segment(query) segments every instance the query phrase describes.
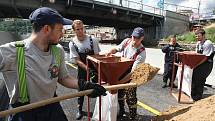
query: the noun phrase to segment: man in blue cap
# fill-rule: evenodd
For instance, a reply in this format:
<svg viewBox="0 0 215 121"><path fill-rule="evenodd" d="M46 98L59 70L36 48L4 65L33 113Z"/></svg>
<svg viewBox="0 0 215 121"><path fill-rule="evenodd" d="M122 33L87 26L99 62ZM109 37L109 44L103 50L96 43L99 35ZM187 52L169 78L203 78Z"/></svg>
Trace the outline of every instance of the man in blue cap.
<svg viewBox="0 0 215 121"><path fill-rule="evenodd" d="M10 98L10 102L11 108L15 108L24 105L36 102L56 96L57 82L64 86L68 88L79 88L80 90L91 89L95 90L88 96L94 97L107 94L105 92L106 90L102 86L85 81L81 84L78 83L76 78L70 76L67 70L65 63L64 56L65 54L63 48L58 44L60 39L63 35L63 25L67 24L71 25L72 21L69 20L62 17L57 11L47 7L41 7L32 12L29 18L31 22L33 27L33 31L30 37L22 41L9 43L0 46L0 71L3 73ZM59 103L59 102L22 112L10 116L10 120L15 121L68 121Z"/></svg>
<svg viewBox="0 0 215 121"><path fill-rule="evenodd" d="M143 47L142 42L144 38L144 29L140 27L138 27L134 29L130 38L127 38L122 41L122 43L115 48L111 49L107 54L108 56L115 53L120 52L122 53L122 57L124 57L135 60L132 66L127 72L123 74L119 80L121 80L121 79L130 81L130 76L131 76L129 72L134 70L138 64L143 63L145 62L146 54L146 52L144 46ZM129 108L129 116L130 120L136 120L137 110L137 101L136 92L137 88L135 87L136 88L132 88L126 89L118 90L118 101L120 110L119 111L119 115L120 117L125 116L125 111L124 107L125 103L125 98Z"/></svg>

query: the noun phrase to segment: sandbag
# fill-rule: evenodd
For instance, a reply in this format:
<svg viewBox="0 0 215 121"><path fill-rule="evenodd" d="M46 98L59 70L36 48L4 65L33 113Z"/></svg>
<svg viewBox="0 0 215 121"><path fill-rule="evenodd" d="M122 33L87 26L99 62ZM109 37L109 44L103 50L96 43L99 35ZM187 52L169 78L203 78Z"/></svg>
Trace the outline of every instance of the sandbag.
<svg viewBox="0 0 215 121"><path fill-rule="evenodd" d="M185 65L184 66L183 80L182 85L182 91L187 94L187 95L191 97L191 90L192 80L193 68L192 70L189 66ZM178 69L177 74L178 85L180 85L181 75L182 66L181 68L179 65ZM178 86L178 90L180 87L181 86Z"/></svg>
<svg viewBox="0 0 215 121"><path fill-rule="evenodd" d="M101 96L101 121L116 121L117 119L117 112L118 98L118 94L116 93L117 94L112 94L107 91L106 93L108 94L105 96ZM97 97L94 111L92 119L96 121L100 120L99 119L99 97Z"/></svg>

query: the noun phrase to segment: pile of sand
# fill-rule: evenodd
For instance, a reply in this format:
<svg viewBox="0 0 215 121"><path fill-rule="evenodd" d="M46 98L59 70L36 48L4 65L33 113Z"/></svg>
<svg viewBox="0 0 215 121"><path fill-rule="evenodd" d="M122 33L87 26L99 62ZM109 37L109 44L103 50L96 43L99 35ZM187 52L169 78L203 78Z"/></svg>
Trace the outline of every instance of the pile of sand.
<svg viewBox="0 0 215 121"><path fill-rule="evenodd" d="M169 121L215 121L215 95L209 97L198 101L193 104L184 106L182 106L171 108L167 111L163 113L162 112L162 116L156 117L157 118L153 121L164 121L162 120Z"/></svg>
<svg viewBox="0 0 215 121"><path fill-rule="evenodd" d="M143 63L138 65L137 66L135 70L134 70L131 76L131 82L134 83L135 83L139 86L146 83L148 81L152 80L159 70L159 68L151 66L151 65L147 63Z"/></svg>

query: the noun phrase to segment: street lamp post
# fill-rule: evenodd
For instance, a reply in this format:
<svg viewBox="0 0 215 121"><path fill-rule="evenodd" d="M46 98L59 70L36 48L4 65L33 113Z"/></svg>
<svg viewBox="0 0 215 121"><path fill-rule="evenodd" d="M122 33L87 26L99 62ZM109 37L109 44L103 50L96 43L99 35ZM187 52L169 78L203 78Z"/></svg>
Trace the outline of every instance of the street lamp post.
<svg viewBox="0 0 215 121"><path fill-rule="evenodd" d="M200 24L200 10L201 0L199 0L198 9L198 15L199 19L198 24Z"/></svg>

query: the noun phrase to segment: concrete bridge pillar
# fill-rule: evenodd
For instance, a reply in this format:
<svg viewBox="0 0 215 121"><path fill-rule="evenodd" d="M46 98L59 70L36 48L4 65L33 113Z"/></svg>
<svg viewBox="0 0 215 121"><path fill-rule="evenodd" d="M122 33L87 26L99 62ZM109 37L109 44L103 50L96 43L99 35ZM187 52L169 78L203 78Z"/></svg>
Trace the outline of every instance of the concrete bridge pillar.
<svg viewBox="0 0 215 121"><path fill-rule="evenodd" d="M116 43L119 43L124 39L128 37L130 37L130 36L132 33L133 28L131 29L122 29L116 28L116 38L118 42Z"/></svg>
<svg viewBox="0 0 215 121"><path fill-rule="evenodd" d="M147 27L141 27L144 28L145 33L144 38L145 36L143 43L146 45L156 45L158 41L162 36L162 23L160 26L158 23L158 25ZM127 29L124 29L116 28L116 33L117 43L119 43L124 39L131 36L132 32L135 27Z"/></svg>

